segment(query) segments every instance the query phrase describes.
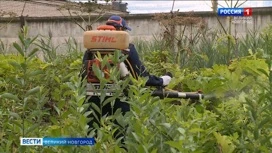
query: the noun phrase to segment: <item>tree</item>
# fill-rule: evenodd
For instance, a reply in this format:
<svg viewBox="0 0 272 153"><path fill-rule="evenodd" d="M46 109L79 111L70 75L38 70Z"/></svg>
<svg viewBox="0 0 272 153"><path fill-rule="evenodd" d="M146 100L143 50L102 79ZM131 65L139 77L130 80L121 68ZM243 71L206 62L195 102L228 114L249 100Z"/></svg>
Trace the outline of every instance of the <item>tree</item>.
<svg viewBox="0 0 272 153"><path fill-rule="evenodd" d="M60 7L59 6L59 11L61 11L62 13L63 10L68 11L70 18L74 23L78 25L81 29L85 31L89 30L93 30L92 25L96 22L107 13L107 11L111 10L111 8L109 4L109 0L103 0L107 3L105 4L99 4L98 5L97 0L88 0L88 2L82 3L83 2L76 3L72 2L68 2L68 3ZM76 18L80 18L86 26L84 28Z"/></svg>
<svg viewBox="0 0 272 153"><path fill-rule="evenodd" d="M212 8L213 12L217 12L218 4L218 0L211 0L212 6Z"/></svg>

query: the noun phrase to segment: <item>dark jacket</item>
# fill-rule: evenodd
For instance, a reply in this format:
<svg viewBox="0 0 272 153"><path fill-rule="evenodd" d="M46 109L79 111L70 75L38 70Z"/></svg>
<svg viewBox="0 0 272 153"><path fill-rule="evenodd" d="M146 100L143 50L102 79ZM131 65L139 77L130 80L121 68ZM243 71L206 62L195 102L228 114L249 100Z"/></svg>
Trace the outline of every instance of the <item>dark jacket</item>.
<svg viewBox="0 0 272 153"><path fill-rule="evenodd" d="M135 72L137 76L144 77L148 77L148 79L146 83L146 86L161 86L163 85L163 81L162 78L152 75L149 74L146 69L142 63L139 58L139 56L134 45L133 44L129 44L129 49L130 49L129 53L128 58L127 57L128 63L127 61L123 62L125 63L127 67L130 72L134 71ZM83 65L87 59L88 60L92 58L92 54L90 52L86 51L83 58ZM131 66L130 68L129 64L131 65L133 70L131 70Z"/></svg>

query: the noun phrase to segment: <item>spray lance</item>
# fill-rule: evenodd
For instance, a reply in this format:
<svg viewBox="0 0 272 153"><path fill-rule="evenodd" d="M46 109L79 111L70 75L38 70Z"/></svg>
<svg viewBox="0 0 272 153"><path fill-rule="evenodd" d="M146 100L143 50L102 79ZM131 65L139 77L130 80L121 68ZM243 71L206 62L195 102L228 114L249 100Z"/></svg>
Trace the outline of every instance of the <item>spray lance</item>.
<svg viewBox="0 0 272 153"><path fill-rule="evenodd" d="M200 92L187 92L171 91L173 90L169 91L164 88L166 87L157 87L157 90L153 91L151 95L153 96L157 96L161 98L161 99L166 98L176 98L187 99L196 100L200 100L204 98L204 95ZM171 78L172 76L172 74L168 72L167 73L166 75L170 76Z"/></svg>
<svg viewBox="0 0 272 153"><path fill-rule="evenodd" d="M153 91L151 95L153 96L157 96L161 98L161 99L166 98L178 98L185 99L200 100L204 98L204 95L202 93L194 92L187 92L171 91L167 91L163 88L162 88L158 90Z"/></svg>
<svg viewBox="0 0 272 153"><path fill-rule="evenodd" d="M157 90L153 91L151 94L151 96L157 96L161 98L161 99L166 98L176 98L187 99L196 100L200 100L204 98L204 95L202 93L198 92L187 92L171 91L167 91L164 86L157 86ZM120 66L121 74L122 77L128 76L129 72L126 67L124 63L123 62L118 66ZM165 73L172 78L173 77L171 73L169 72Z"/></svg>

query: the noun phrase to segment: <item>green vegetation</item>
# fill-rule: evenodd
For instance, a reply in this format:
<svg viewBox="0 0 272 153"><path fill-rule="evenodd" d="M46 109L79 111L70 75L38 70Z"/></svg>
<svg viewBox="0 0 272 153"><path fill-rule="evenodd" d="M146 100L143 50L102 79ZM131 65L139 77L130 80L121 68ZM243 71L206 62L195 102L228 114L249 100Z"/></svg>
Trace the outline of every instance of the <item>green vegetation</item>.
<svg viewBox="0 0 272 153"><path fill-rule="evenodd" d="M58 48L51 45L51 40L38 37L28 38L28 29L25 27L19 37L20 42L15 42L10 50L16 50L16 54L7 54L5 45L1 45L0 67L0 152L83 152L124 152L119 141L113 139L113 132L118 128L128 127L126 142L126 146L129 152L171 152L194 153L218 152L222 153L241 152L268 153L272 151L272 104L272 83L271 65L272 47L272 27L270 26L257 36L250 33L244 38L233 42L234 47L226 51L224 46L231 36L219 35L215 33L212 37L202 37L194 49L191 45L190 54L181 51L178 57L162 44L160 39L149 44L138 41L136 45L142 55L145 64L152 74L161 75L169 71L173 73L174 77L168 88L176 90L189 91L201 90L207 95L207 99L198 102L176 99L160 99L156 97L151 97L150 93L152 89L144 87L145 78L138 81L134 85L130 85L129 97L123 100L131 104L131 111L123 117L119 111L109 117L102 117L101 122L104 126L98 130L97 143L93 146L60 146L52 147L30 146L20 146L19 137L87 137L87 126L88 116L92 111L85 112L89 104L85 103L85 89L80 77L82 52L78 48L77 44L67 40L67 48L69 52L65 55L56 54ZM43 60L39 59L36 54L43 52ZM119 82L120 86L124 88L128 81ZM112 121L116 118L120 125L115 125ZM89 137L93 136L92 131Z"/></svg>

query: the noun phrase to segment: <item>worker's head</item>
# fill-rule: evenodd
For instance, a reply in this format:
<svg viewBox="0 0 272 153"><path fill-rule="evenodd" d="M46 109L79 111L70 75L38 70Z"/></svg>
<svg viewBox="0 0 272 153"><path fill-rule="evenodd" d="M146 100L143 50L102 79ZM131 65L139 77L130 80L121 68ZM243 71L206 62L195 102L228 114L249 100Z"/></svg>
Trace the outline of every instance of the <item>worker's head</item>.
<svg viewBox="0 0 272 153"><path fill-rule="evenodd" d="M110 25L114 26L117 30L127 30L131 31L131 30L130 26L129 28L125 20L121 17L117 15L113 15L107 20L106 25Z"/></svg>

